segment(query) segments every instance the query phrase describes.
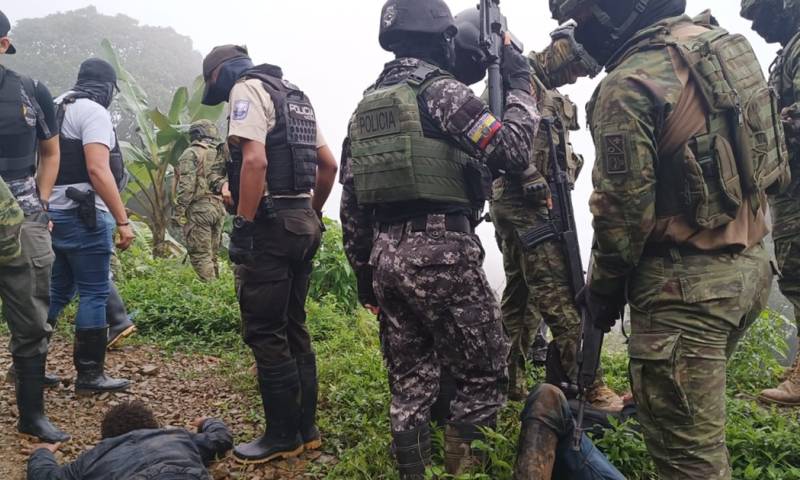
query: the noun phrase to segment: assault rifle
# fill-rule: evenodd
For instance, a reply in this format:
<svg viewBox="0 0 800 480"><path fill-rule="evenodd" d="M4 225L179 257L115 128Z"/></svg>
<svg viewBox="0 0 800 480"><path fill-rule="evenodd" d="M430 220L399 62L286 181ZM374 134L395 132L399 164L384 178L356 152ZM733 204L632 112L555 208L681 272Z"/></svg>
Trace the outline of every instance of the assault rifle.
<svg viewBox="0 0 800 480"><path fill-rule="evenodd" d="M505 34L508 33L507 20L500 11L500 0L480 0L479 8L480 18L480 46L483 50L488 64L488 81L489 103L490 110L497 118L501 118L504 110L504 93L502 76L500 68ZM511 42L513 47L522 53L524 48L521 42L512 34Z"/></svg>
<svg viewBox="0 0 800 480"><path fill-rule="evenodd" d="M549 145L549 155L552 173L549 179L553 204L550 214L550 221L542 226L530 229L519 235L524 246L530 249L550 240L557 240L562 244L569 267L569 278L573 296L577 296L584 288L586 284L581 257L571 196L572 188L566 170L566 140L563 126L559 120L545 117L541 122L547 136ZM602 330L595 327L586 309L581 307L581 336L578 347L577 360L579 370L576 385L561 385L565 390L575 392L580 403L576 421L574 447L578 449L583 430L582 426L586 401L586 391L595 382L597 370L599 366L604 334ZM552 135L554 126L559 133L559 143L563 157L561 159ZM564 161L564 169L560 164Z"/></svg>

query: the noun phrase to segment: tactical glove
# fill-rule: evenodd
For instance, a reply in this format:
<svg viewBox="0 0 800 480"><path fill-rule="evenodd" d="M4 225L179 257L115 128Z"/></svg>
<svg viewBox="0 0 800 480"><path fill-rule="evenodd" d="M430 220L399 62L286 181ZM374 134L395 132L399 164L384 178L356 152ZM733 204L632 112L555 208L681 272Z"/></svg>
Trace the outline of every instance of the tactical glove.
<svg viewBox="0 0 800 480"><path fill-rule="evenodd" d="M254 246L254 235L255 223L241 220L238 216L234 222L234 226L230 236L229 251L229 256L232 262L237 265L249 264L253 263L255 259Z"/></svg>
<svg viewBox="0 0 800 480"><path fill-rule="evenodd" d="M522 90L529 94L532 92L531 75L531 68L528 59L512 46L507 45L503 47L503 54L501 64L501 71L503 78L504 86L507 91L514 89Z"/></svg>
<svg viewBox="0 0 800 480"><path fill-rule="evenodd" d="M535 206L547 205L547 200L551 195L549 186L543 175L534 167L531 166L522 173L522 189L525 200L529 203Z"/></svg>
<svg viewBox="0 0 800 480"><path fill-rule="evenodd" d="M593 325L605 333L609 332L621 315L622 308L624 304L608 298L602 297L592 292L587 285L582 288L576 297L576 302L579 307L585 309Z"/></svg>
<svg viewBox="0 0 800 480"><path fill-rule="evenodd" d="M360 304L365 306L368 305L377 306L378 302L373 287L373 267L369 266L365 266L357 272L357 284L358 296Z"/></svg>

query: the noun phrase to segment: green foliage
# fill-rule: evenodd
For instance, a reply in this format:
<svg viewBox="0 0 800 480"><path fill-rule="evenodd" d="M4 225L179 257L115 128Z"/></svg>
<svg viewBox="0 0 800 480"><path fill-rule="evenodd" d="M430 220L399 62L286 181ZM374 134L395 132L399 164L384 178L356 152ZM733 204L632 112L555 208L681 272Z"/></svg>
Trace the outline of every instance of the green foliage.
<svg viewBox="0 0 800 480"><path fill-rule="evenodd" d="M344 253L342 239L342 232L339 223L328 218L323 219L327 229L323 237L320 248L314 260L314 267L309 296L317 301L321 300L324 296L329 295L348 311L352 312L359 306L357 292L355 276Z"/></svg>
<svg viewBox="0 0 800 480"><path fill-rule="evenodd" d="M728 387L731 393L746 392L753 394L758 393L761 389L771 387L777 384L778 376L782 368L776 357L785 357L788 350L788 346L785 335L789 327L788 321L782 316L770 310L765 310L748 330L743 341L739 344L728 365Z"/></svg>

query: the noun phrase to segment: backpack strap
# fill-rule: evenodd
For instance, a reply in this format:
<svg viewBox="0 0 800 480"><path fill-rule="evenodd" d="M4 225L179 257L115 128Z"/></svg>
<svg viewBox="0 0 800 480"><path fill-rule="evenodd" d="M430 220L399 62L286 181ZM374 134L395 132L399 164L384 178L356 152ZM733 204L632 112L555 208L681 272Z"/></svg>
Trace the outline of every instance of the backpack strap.
<svg viewBox="0 0 800 480"><path fill-rule="evenodd" d="M26 76L20 76L20 80L24 91L34 108L37 121L37 123L42 130L45 137L51 137L53 133L47 124L44 113L36 97L36 89L38 82Z"/></svg>

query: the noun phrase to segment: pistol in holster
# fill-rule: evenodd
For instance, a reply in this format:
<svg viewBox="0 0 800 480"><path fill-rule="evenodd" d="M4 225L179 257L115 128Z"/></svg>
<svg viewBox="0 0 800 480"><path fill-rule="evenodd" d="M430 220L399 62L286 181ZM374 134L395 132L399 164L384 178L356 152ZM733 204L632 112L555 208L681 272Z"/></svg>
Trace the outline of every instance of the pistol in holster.
<svg viewBox="0 0 800 480"><path fill-rule="evenodd" d="M91 191L83 192L73 187L68 187L66 191L66 197L78 203L78 215L80 219L88 229L93 230L96 228L97 224L95 197L95 192Z"/></svg>

